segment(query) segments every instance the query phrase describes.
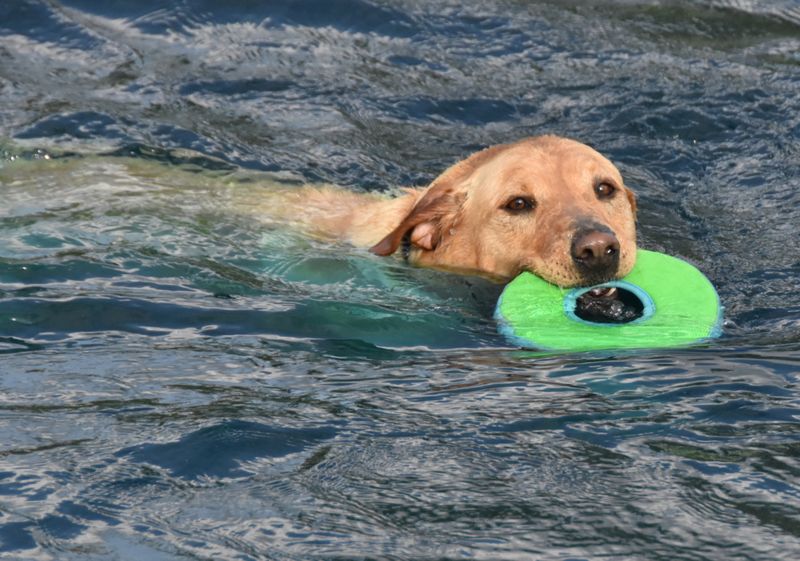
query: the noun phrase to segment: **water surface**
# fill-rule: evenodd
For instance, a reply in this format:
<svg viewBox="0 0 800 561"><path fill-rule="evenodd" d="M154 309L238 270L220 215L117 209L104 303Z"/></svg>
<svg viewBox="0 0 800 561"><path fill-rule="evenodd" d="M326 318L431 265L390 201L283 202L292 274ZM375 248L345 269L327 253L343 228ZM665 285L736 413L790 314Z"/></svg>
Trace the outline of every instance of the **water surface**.
<svg viewBox="0 0 800 561"><path fill-rule="evenodd" d="M800 6L794 2L533 2L492 0L471 6L440 0L315 2L175 2L19 1L0 4L0 469L0 556L13 559L582 560L794 560L800 558L800 258ZM513 349L496 332L490 315L500 288L483 280L409 268L403 262L305 236L247 212L247 202L272 188L324 181L359 191L388 191L399 185L423 185L450 164L479 148L544 132L576 137L611 157L638 195L641 245L690 260L717 285L727 313L723 338L687 349L549 356Z"/></svg>

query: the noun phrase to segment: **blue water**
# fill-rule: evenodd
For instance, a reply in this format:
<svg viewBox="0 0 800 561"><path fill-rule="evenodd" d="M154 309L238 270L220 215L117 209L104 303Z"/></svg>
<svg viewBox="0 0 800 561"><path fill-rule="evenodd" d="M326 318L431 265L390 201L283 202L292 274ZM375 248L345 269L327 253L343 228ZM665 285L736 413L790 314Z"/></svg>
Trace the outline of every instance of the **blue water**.
<svg viewBox="0 0 800 561"><path fill-rule="evenodd" d="M6 0L0 11L0 558L27 560L599 560L800 560L800 113L800 3L778 0L549 2L424 0L107 2ZM260 217L257 204L273 189L326 181L364 192L421 184L478 147L548 132L579 138L611 157L639 196L641 245L691 261L714 281L727 312L722 338L693 348L544 356L512 348L496 332L491 313L500 288L483 280L428 271L306 236Z"/></svg>

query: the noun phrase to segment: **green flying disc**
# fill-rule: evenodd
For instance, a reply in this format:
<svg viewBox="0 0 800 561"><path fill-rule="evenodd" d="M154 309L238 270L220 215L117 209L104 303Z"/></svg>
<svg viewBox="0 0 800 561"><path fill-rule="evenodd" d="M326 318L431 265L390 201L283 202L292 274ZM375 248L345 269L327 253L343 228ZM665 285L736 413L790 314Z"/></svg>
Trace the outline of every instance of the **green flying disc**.
<svg viewBox="0 0 800 561"><path fill-rule="evenodd" d="M576 314L576 303L579 297L595 287L564 289L557 287L530 273L522 273L506 286L498 302L495 314L500 332L516 345L527 348L558 351L576 351L668 347L685 345L721 335L722 310L716 290L707 278L696 268L683 260L657 252L638 249L636 265L624 279L597 285L601 287L617 287L638 301L640 316L627 323L600 323L583 319Z"/></svg>

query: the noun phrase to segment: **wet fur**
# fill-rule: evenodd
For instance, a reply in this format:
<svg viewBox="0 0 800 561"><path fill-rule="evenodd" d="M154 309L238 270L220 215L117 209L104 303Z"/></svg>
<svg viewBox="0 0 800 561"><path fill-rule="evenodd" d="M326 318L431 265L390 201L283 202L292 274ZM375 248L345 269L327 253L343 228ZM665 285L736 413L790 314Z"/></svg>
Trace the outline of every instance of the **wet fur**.
<svg viewBox="0 0 800 561"><path fill-rule="evenodd" d="M620 243L620 260L616 277L625 276L634 265L636 249L635 213L636 207L634 195L625 185L617 168L598 152L579 142L554 136L542 136L487 148L450 167L426 188L405 189L394 198L355 193L334 187L295 189L282 195L282 202L271 207L280 209L289 219L318 234L343 240L383 256L395 254L407 239L408 261L415 265L484 276L499 281L509 280L524 270L533 272L555 284L566 287L584 284L569 251L575 230L588 223L601 225L613 231ZM507 202L517 196L529 197L537 202L534 210L523 213L508 212ZM615 196L600 201L593 190L598 181L610 182L616 189Z"/></svg>

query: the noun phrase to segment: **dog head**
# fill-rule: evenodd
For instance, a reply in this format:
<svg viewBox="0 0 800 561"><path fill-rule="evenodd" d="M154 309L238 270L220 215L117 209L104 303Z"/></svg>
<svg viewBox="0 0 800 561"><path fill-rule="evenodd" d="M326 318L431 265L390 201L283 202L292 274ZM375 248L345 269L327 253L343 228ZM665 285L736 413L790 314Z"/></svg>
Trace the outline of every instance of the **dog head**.
<svg viewBox="0 0 800 561"><path fill-rule="evenodd" d="M413 208L388 235L370 249L376 254L387 255L395 252L405 239L410 243L409 261L417 265L487 276L496 280L509 280L526 269L555 284L565 287L595 284L624 276L632 269L636 257L635 196L625 185L617 168L608 160L590 147L575 141L553 136L543 136L488 148L449 168L430 185Z"/></svg>

